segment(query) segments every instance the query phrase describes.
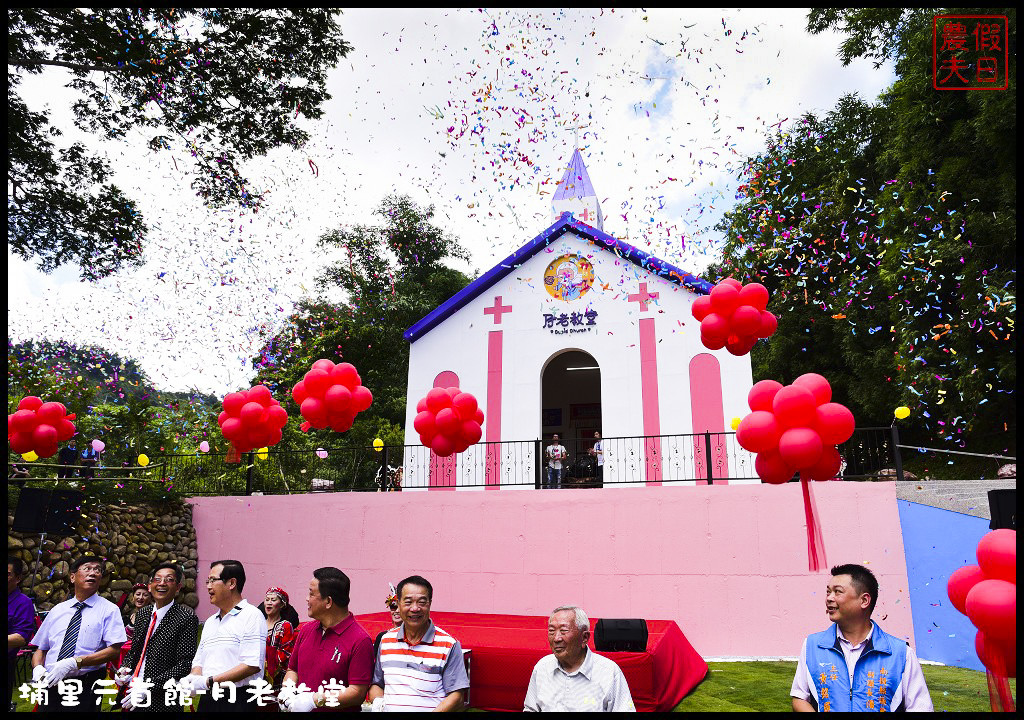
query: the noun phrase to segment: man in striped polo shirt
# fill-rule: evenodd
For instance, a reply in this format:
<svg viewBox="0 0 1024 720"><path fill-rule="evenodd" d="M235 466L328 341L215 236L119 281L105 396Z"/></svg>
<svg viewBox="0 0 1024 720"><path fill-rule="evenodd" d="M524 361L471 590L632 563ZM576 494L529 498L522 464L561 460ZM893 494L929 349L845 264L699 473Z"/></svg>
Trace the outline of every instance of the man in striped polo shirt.
<svg viewBox="0 0 1024 720"><path fill-rule="evenodd" d="M373 681L368 696L375 710L398 711L451 711L462 708L463 691L469 688L469 679L465 669L461 643L429 620L433 586L425 579L415 575L401 581L397 587L402 624L382 636L375 664Z"/></svg>

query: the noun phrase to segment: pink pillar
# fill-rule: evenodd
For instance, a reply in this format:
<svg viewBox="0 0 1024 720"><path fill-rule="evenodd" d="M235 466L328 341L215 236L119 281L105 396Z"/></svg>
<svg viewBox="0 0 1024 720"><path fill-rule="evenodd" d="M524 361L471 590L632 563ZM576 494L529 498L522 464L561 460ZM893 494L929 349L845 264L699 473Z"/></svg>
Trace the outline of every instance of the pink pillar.
<svg viewBox="0 0 1024 720"><path fill-rule="evenodd" d="M643 430L645 438L646 485L661 485L662 476L661 438L652 436L661 436L656 335L654 318L642 318L639 322L641 365L641 381Z"/></svg>
<svg viewBox="0 0 1024 720"><path fill-rule="evenodd" d="M729 471L725 439L721 434L724 430L724 413L720 367L717 358L707 353L701 353L693 357L689 365L689 374L692 424L693 433L720 433L711 437L712 458L706 457L706 436L697 434L693 439L694 449L695 475L698 483L707 478L707 463L711 462L714 484L728 484Z"/></svg>
<svg viewBox="0 0 1024 720"><path fill-rule="evenodd" d="M501 463L500 459L502 391L503 343L503 330L492 330L488 336L488 351L487 402L485 414L485 440L487 444L485 466L485 487L489 490L500 489L501 475ZM492 316L495 325L502 325L503 314L512 312L512 305L503 305L502 296L495 296L493 306L484 309L484 314Z"/></svg>
<svg viewBox="0 0 1024 720"><path fill-rule="evenodd" d="M487 490L500 488L501 463L500 459L502 392L502 366L503 334L501 330L489 331L488 340L488 364L487 397L485 424L485 440L488 444L486 448L485 482Z"/></svg>

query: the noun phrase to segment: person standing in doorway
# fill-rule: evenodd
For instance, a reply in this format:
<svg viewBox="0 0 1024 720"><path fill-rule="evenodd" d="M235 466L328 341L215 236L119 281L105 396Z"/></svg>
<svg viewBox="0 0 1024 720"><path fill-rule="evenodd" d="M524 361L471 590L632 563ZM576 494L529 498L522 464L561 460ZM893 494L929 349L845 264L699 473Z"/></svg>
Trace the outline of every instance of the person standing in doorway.
<svg viewBox="0 0 1024 720"><path fill-rule="evenodd" d="M560 488L563 470L562 461L568 456L565 447L560 444L560 439L558 434L553 434L551 443L546 449L546 455L548 463L547 474L547 487L556 488Z"/></svg>
<svg viewBox="0 0 1024 720"><path fill-rule="evenodd" d="M596 472L595 479L598 486L603 485L603 469L605 458L603 446L603 441L600 432L595 431L594 436L595 442L590 450L590 454L596 458Z"/></svg>

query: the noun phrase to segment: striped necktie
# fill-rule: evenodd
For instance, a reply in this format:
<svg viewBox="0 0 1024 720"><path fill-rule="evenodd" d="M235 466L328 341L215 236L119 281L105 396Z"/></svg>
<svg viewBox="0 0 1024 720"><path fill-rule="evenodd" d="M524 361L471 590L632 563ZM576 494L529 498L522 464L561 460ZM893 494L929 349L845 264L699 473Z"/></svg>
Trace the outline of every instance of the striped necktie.
<svg viewBox="0 0 1024 720"><path fill-rule="evenodd" d="M148 645L148 643L152 635L157 622L157 613L155 609L152 618L140 655L139 661L132 675L132 678L137 678L145 659L145 655Z"/></svg>
<svg viewBox="0 0 1024 720"><path fill-rule="evenodd" d="M74 656L80 627L83 609L88 605L84 602L79 602L74 605L76 611L68 625L61 648L58 655L58 661Z"/></svg>

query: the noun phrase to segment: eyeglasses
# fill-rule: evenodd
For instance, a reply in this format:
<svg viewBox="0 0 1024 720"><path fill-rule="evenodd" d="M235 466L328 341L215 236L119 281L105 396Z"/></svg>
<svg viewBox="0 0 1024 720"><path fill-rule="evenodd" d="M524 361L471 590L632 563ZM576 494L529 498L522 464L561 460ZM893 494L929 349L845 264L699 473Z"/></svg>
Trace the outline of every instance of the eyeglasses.
<svg viewBox="0 0 1024 720"><path fill-rule="evenodd" d="M206 581L206 585L209 586L223 579L220 577L208 577Z"/></svg>
<svg viewBox="0 0 1024 720"><path fill-rule="evenodd" d="M388 606L391 612L398 611L399 607L397 603L392 603Z"/></svg>

